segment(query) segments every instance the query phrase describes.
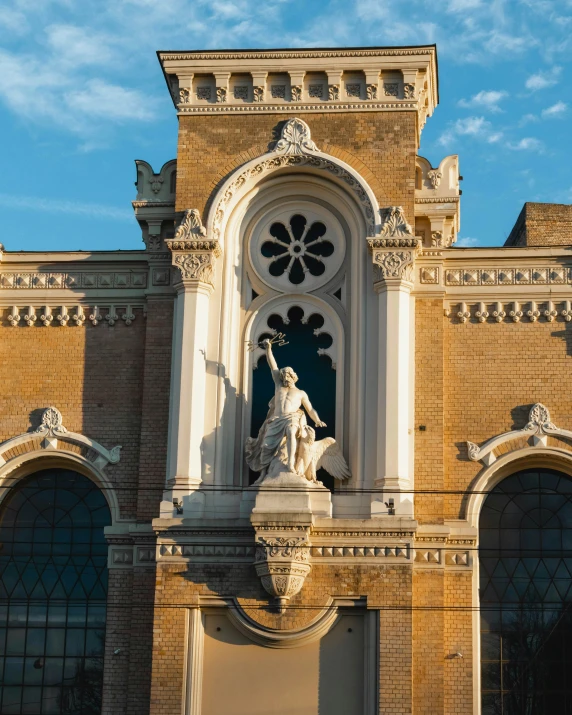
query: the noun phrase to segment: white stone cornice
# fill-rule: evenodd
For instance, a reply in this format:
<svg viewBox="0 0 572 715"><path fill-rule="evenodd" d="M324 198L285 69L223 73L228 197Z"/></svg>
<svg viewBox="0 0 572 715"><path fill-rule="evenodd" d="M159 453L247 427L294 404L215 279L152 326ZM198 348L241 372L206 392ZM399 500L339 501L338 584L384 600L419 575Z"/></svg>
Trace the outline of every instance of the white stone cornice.
<svg viewBox="0 0 572 715"><path fill-rule="evenodd" d="M159 57L173 101L181 115L192 114L242 113L415 111L420 119L417 123L419 132L438 102L436 54L435 46L402 48L360 48L352 49L197 52L160 52Z"/></svg>

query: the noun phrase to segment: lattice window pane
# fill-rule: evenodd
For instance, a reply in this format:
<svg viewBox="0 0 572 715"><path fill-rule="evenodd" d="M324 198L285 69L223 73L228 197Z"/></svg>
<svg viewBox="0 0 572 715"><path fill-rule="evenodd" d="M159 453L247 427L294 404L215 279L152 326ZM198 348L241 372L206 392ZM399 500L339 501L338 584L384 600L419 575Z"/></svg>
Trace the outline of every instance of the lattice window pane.
<svg viewBox="0 0 572 715"><path fill-rule="evenodd" d="M101 711L101 702L107 583L107 547L102 528L111 523L109 508L101 491L88 478L70 471L53 469L39 472L17 487L4 504L0 517L0 536L3 546L0 556L0 643L0 674L3 686L0 690L0 713L45 715L95 715Z"/></svg>

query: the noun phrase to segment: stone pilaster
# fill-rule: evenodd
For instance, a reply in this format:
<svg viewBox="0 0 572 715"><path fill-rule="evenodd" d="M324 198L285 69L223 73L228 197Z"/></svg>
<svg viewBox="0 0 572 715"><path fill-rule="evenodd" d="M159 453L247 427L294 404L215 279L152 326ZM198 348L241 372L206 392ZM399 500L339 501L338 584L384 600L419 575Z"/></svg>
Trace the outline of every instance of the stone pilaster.
<svg viewBox="0 0 572 715"><path fill-rule="evenodd" d="M412 515L413 490L412 458L414 366L414 301L411 296L414 262L422 243L413 234L403 215L402 207L391 207L385 211L385 221L379 236L368 240L373 263L374 289L378 296L378 356L377 471L374 486L384 491L374 495L372 502L372 516L387 514L389 499L393 497L396 514Z"/></svg>
<svg viewBox="0 0 572 715"><path fill-rule="evenodd" d="M166 241L172 256L172 263L179 271L174 283L177 294L174 317L173 348L167 474L167 499L172 503L172 498L178 498L181 503L189 507L187 516L200 516L200 499L188 500L202 482L201 444L204 437L204 424L206 369L206 350L208 330L209 301L214 288L214 268L216 260L222 253L218 241L208 239L197 210L186 211L174 238ZM169 510L176 512L170 505Z"/></svg>

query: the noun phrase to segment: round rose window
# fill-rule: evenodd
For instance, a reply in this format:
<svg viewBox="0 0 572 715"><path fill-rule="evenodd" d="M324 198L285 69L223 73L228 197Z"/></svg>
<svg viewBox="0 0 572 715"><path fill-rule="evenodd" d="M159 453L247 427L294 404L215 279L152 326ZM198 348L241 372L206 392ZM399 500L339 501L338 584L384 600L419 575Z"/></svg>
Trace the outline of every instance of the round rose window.
<svg viewBox="0 0 572 715"><path fill-rule="evenodd" d="M296 292L313 290L323 285L335 275L343 260L345 245L342 228L337 220L327 211L312 205L305 206L299 202L294 210L277 209L267 214L254 230L251 245L251 260L258 276L271 287L284 292Z"/></svg>

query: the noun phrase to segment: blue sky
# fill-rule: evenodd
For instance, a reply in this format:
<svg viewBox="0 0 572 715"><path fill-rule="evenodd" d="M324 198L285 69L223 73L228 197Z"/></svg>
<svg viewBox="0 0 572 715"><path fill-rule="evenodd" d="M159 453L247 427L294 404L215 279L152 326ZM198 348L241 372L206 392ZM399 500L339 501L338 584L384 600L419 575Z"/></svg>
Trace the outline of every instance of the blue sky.
<svg viewBox="0 0 572 715"><path fill-rule="evenodd" d="M146 159L156 170L176 153L177 120L154 52L158 49L387 45L438 43L441 103L424 129L420 153L436 165L445 154L459 153L463 184L461 245L502 245L525 200L572 203L571 97L572 0L191 0L2 0L0 7L0 127L2 139L0 182L1 240L8 250L136 249L143 246L130 204L134 197L135 159Z"/></svg>

